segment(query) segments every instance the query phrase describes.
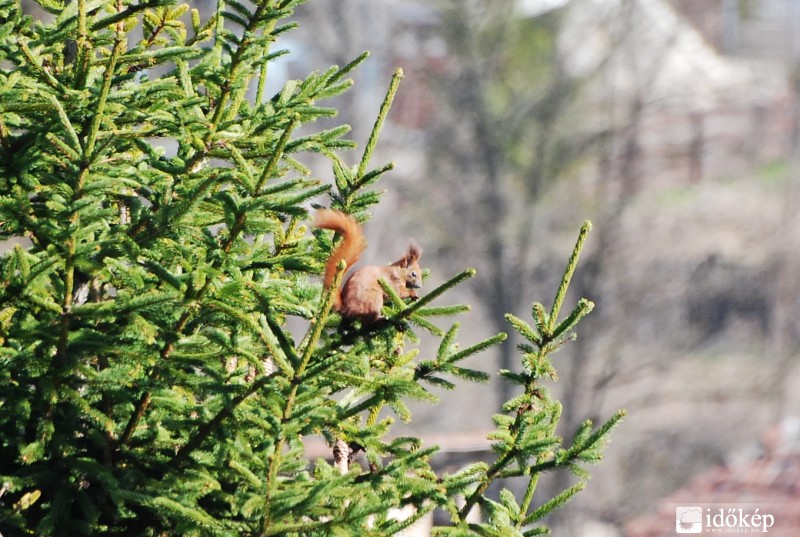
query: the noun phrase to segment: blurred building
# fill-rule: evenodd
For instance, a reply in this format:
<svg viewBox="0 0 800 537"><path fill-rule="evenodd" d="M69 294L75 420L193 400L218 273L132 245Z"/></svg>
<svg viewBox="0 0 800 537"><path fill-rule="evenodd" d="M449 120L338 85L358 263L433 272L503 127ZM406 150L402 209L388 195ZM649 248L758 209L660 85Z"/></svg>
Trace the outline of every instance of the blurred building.
<svg viewBox="0 0 800 537"><path fill-rule="evenodd" d="M536 18L557 11L561 13L560 57L569 75L588 82L583 97L587 111L584 128L591 132L615 131L612 163L630 170L635 189L675 182L698 182L785 157L797 146L800 111L791 62L800 56L800 2L793 0L604 0L518 0L516 4L519 17ZM429 78L457 68L457 51L450 51L441 31L443 22L441 11L425 3L384 0L387 46L379 60L386 71L401 66L407 75L389 117L390 128L383 141L407 144L436 122L438 88L431 88ZM377 94L384 90L383 78L373 77Z"/></svg>
<svg viewBox="0 0 800 537"><path fill-rule="evenodd" d="M752 32L740 14L726 15L724 1L671 3L666 0L574 0L570 5L561 40L567 66L574 77L591 78L588 96L596 112L594 121L618 132L615 160L629 170L633 166L637 191L645 186L642 182L661 184L681 181L697 182L707 177L735 174L738 170L785 156L793 147L798 116L795 94L790 82L788 65L776 58L723 55L721 43L731 40L728 19L735 22L737 44Z"/></svg>

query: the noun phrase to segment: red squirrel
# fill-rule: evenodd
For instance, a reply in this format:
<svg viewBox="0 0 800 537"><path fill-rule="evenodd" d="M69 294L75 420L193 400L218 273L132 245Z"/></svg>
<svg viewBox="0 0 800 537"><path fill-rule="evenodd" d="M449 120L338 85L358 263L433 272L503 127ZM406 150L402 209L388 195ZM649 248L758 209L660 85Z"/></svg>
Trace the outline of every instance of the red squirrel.
<svg viewBox="0 0 800 537"><path fill-rule="evenodd" d="M421 286L421 270L418 262L422 252L419 246L412 241L404 257L388 266L366 266L358 269L348 278L340 290L334 290L333 308L346 319L359 320L367 324L377 322L380 318L386 296L378 280L384 278L401 298L418 298L415 290ZM315 212L314 227L333 230L344 238L326 262L323 285L327 291L331 286L340 260L345 260L348 269L357 262L367 245L362 228L352 216L336 210L322 209Z"/></svg>

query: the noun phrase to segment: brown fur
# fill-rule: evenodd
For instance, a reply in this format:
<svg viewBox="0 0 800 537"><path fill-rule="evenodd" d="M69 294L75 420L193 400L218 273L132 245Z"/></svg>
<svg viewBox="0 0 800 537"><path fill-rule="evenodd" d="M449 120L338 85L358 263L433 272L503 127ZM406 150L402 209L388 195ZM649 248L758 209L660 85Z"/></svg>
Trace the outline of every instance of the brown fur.
<svg viewBox="0 0 800 537"><path fill-rule="evenodd" d="M419 246L412 242L404 256L390 266L365 266L355 271L347 280L341 290L334 293L334 309L347 319L357 319L363 322L372 323L380 319L381 313L385 298L379 279L384 278L401 298L418 298L415 290L421 286L421 270L418 262L422 252ZM326 263L323 284L326 289L330 288L340 260L345 260L349 268L358 260L366 247L366 242L361 228L352 216L335 210L325 209L317 211L315 216L314 227L334 230L344 238Z"/></svg>

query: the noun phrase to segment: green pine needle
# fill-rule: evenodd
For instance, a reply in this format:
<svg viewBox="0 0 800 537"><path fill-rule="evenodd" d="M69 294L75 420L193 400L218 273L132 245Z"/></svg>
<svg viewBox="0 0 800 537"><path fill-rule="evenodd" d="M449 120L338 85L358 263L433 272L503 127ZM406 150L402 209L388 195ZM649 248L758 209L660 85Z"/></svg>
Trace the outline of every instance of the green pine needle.
<svg viewBox="0 0 800 537"><path fill-rule="evenodd" d="M586 482L580 482L563 491L534 510L524 518L524 525L532 524L542 519L556 510L561 507L586 487Z"/></svg>
<svg viewBox="0 0 800 537"><path fill-rule="evenodd" d="M557 291L549 316L548 330L547 333L551 334L554 332L557 319L579 259L583 247L588 234L592 228L591 222L586 221L581 228L578 238Z"/></svg>
<svg viewBox="0 0 800 537"><path fill-rule="evenodd" d="M365 147L365 149L356 174L357 177L363 177L366 172L367 166L377 144L377 140L383 125L387 117L401 80L404 76L402 70L399 68L395 70L385 97Z"/></svg>
<svg viewBox="0 0 800 537"><path fill-rule="evenodd" d="M408 307L405 312L407 316L421 309L428 304L452 288L461 283L474 276L477 272L473 269L468 269L456 275L433 290L426 294Z"/></svg>

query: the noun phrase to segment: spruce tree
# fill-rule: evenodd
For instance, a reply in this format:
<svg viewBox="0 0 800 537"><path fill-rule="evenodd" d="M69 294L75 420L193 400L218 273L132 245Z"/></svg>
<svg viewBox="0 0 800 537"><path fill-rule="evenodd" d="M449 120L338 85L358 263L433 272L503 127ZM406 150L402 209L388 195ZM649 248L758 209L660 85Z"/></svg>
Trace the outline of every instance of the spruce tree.
<svg viewBox="0 0 800 537"><path fill-rule="evenodd" d="M0 0L0 239L17 242L0 257L0 533L6 536L146 535L392 535L437 508L449 515L450 525L435 529L438 535L535 535L549 531L541 520L583 488L588 477L584 465L599 459L607 434L623 414L596 428L587 421L569 443L555 434L561 409L541 382L556 375L550 359L593 305L583 298L567 316L559 315L589 225L584 227L551 308L535 303L530 323L509 314L508 321L527 341L520 348L519 370L499 372L522 391L495 416L491 464L476 463L454 474L437 474L429 461L437 449L418 438L392 435L394 419L412 420L408 400L437 401L430 388L456 388L456 381L484 381L489 374L463 367L462 360L503 342L505 333L464 347L458 344L458 323L449 319L470 309L439 298L475 273L467 269L408 304L386 287L385 321L373 326L344 326L320 284L320 272L336 241L330 232L308 229L313 204L335 207L365 220L381 196L374 186L393 166L371 164L371 157L402 75L395 73L371 135L353 166L343 152L356 149L345 125L323 130L315 122L337 115L325 102L349 89L349 73L368 56L284 83L277 95L265 95L270 62L282 54L279 37L296 27L289 19L300 0L219 0L211 17L171 0L40 0L39 5L54 15L51 22L34 21L22 13L19 1ZM533 496L541 474L564 468L576 474L575 485L549 499ZM313 437L327 440L333 460L307 460L303 445ZM488 488L499 479L522 479L524 493L518 498L506 488L492 498ZM429 333L441 341L434 356L419 356L417 333ZM316 178L309 167L311 155L329 160L333 181ZM417 510L404 521L390 516L391 509L411 505ZM478 504L485 516L481 523L467 523L467 513Z"/></svg>

